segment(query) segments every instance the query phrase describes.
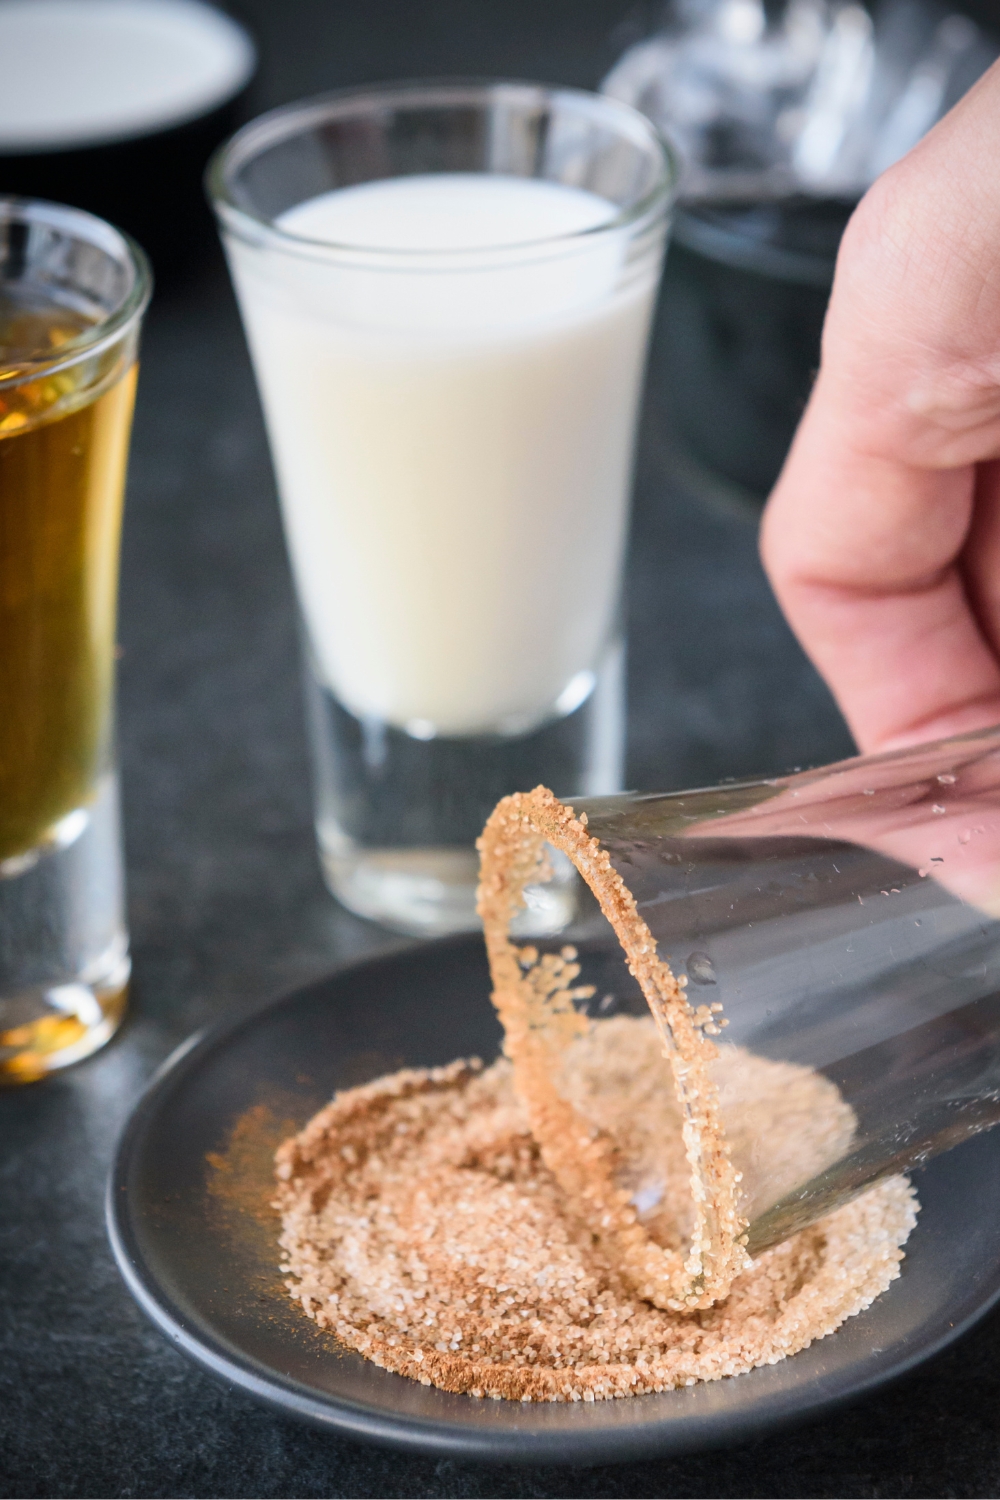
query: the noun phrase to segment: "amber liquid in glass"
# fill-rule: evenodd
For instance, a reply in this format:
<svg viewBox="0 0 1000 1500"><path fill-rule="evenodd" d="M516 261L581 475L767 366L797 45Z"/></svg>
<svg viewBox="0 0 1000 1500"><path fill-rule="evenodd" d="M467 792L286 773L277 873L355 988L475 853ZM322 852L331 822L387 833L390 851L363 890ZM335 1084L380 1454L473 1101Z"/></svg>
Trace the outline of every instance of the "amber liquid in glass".
<svg viewBox="0 0 1000 1500"><path fill-rule="evenodd" d="M137 366L98 351L64 370L33 372L44 353L72 355L74 342L92 326L92 320L70 307L16 303L0 293L0 875L13 870L27 853L50 839L61 818L89 801L109 755L119 544L128 437Z"/></svg>

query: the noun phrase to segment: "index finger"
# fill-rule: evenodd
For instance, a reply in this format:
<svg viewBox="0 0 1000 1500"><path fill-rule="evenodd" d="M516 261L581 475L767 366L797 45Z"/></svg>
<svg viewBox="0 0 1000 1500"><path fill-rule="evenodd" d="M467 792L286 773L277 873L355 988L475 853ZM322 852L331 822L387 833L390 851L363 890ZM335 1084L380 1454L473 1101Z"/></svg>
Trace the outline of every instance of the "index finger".
<svg viewBox="0 0 1000 1500"><path fill-rule="evenodd" d="M972 608L961 560L972 514L973 476L971 469L943 473L925 471L852 451L830 433L824 412L804 425L768 508L762 542L766 564L779 601L808 654L830 686L861 749L869 752L1000 723L1000 666ZM992 557L985 572L1000 569L1000 557Z"/></svg>

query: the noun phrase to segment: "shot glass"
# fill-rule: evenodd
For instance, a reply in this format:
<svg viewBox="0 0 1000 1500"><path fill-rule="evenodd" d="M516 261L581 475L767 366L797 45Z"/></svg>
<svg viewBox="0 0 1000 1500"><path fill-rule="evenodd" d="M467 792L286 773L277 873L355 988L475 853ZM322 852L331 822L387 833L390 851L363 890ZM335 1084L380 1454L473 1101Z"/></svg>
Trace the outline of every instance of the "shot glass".
<svg viewBox="0 0 1000 1500"><path fill-rule="evenodd" d="M400 930L431 935L475 926L476 836L497 797L538 779L589 795L621 788L623 742L623 649L619 605L636 423L649 329L675 178L674 162L652 125L627 106L578 91L490 82L392 85L342 93L277 110L248 126L217 154L207 173L261 391L302 620L320 854L328 885L345 906ZM571 901L572 870L566 864L531 920L543 931L561 926Z"/></svg>
<svg viewBox="0 0 1000 1500"><path fill-rule="evenodd" d="M902 1173L1000 1121L1000 732L999 728L784 777L669 794L633 794L577 801L570 812L542 790L501 803L484 835L483 897L491 964L515 1065L533 1070L541 1101L535 1128L569 1190L581 1194L580 1160L590 1152L595 1174L584 1211L614 1231L666 1300L684 1306L731 1275L742 1248L752 1256L831 1212L883 1177ZM503 929L525 901L535 900L547 848L571 859L585 880L570 950L564 937L520 948ZM659 1219L667 1181L690 1175L690 1219L666 1224ZM608 1090L611 1071L628 1069L629 1087ZM721 1158L709 1148L720 1133L728 1146Z"/></svg>
<svg viewBox="0 0 1000 1500"><path fill-rule="evenodd" d="M125 923L114 741L114 652L120 527L141 318L150 294L150 274L144 252L110 225L82 211L25 199L0 197L0 1083L29 1081L86 1056L111 1038L124 1013L131 960Z"/></svg>

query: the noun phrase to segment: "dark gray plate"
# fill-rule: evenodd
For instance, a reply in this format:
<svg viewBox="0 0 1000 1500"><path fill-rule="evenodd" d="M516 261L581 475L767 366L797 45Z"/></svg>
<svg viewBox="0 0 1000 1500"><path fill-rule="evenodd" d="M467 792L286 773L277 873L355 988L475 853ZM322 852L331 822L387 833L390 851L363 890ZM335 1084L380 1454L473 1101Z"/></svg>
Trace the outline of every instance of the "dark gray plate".
<svg viewBox="0 0 1000 1500"><path fill-rule="evenodd" d="M495 1056L500 1033L489 998L487 966L479 938L435 942L346 970L180 1048L159 1072L124 1131L108 1190L108 1225L119 1268L142 1309L175 1344L208 1370L284 1412L336 1431L418 1452L504 1461L593 1464L733 1443L830 1410L897 1377L962 1334L1000 1298L1000 1216L983 1208L1000 1200L1000 1131L972 1140L917 1174L922 1210L899 1279L869 1310L791 1360L735 1378L669 1393L595 1404L516 1404L447 1394L380 1370L314 1328L279 1287L274 1225L211 1191L219 1176L206 1157L224 1148L236 1119L255 1106L298 1127L341 1086L352 1085L401 1065L435 1065L463 1055ZM267 1152L252 1170L268 1174Z"/></svg>

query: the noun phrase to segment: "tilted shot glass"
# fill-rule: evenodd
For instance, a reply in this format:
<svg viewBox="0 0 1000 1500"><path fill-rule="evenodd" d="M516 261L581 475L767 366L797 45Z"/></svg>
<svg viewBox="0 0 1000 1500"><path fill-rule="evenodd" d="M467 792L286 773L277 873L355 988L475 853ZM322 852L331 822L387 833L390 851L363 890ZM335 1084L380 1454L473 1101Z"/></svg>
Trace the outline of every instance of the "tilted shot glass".
<svg viewBox="0 0 1000 1500"><path fill-rule="evenodd" d="M141 319L150 294L150 272L143 251L109 224L78 210L26 199L0 198L0 1082L25 1082L84 1057L108 1040L124 1014L130 965L124 910L114 737L114 662L120 528Z"/></svg>
<svg viewBox="0 0 1000 1500"><path fill-rule="evenodd" d="M208 176L262 397L302 620L316 791L316 828L326 881L347 907L403 930L426 934L475 927L476 835L499 796L539 780L581 793L612 792L622 786L623 652L619 607L635 433L649 328L676 174L670 154L648 121L627 107L580 91L488 82L390 85L341 93L277 110L246 127L214 158ZM571 899L572 872L566 866L534 917L542 930L559 928Z"/></svg>
<svg viewBox="0 0 1000 1500"><path fill-rule="evenodd" d="M656 1252L665 1173L690 1172L696 1220L709 1243L730 1206L737 1214L733 1236L752 1256L812 1223L884 1177L904 1172L1000 1121L1000 728L783 777L670 794L632 794L574 801L571 812L542 790L501 803L484 836L483 889L491 963L500 999L545 965L555 978L527 997L528 1018L515 1040L550 1091L542 1135L556 1119L590 1151L602 1139L607 1180L592 1196L645 1231ZM593 1068L603 1027L621 1017L649 1018L653 1011L662 1066L658 1088L674 1123L642 1109L634 1088L618 1095L619 1115L610 1115ZM576 951L559 958L566 938L535 942L528 954L503 931L524 900L535 901L546 846L570 858L586 881L572 934ZM677 1159L680 1123L697 1117L720 1126L729 1143L731 1172L697 1151ZM688 1267L672 1267L680 1305L711 1279L712 1265ZM785 1140L759 1141L752 1124L758 1107L784 1122ZM633 1046L634 1031L618 1022L623 1047Z"/></svg>

